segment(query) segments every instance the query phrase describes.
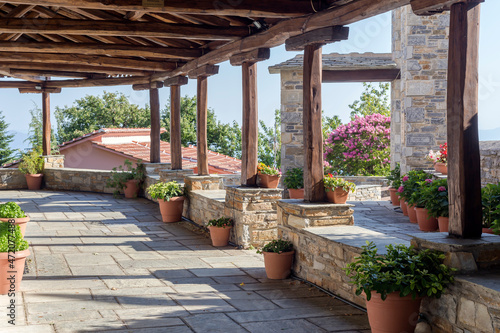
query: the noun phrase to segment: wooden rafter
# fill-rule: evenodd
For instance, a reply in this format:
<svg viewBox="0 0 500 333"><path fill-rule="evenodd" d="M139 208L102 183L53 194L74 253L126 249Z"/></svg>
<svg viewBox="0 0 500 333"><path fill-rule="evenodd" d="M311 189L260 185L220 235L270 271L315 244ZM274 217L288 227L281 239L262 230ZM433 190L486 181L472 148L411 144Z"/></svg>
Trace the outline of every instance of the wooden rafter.
<svg viewBox="0 0 500 333"><path fill-rule="evenodd" d="M0 70L22 69L37 70L47 71L48 70L52 71L54 70L67 71L71 71L83 73L98 73L112 75L128 74L129 75L149 75L153 73L151 71L126 69L126 71L120 68L106 67L102 66L98 66L82 65L76 66L68 64L39 63L25 62L5 62L1 61L0 64Z"/></svg>
<svg viewBox="0 0 500 333"><path fill-rule="evenodd" d="M417 15L430 15L442 12L446 10L450 10L451 6L456 3L466 3L469 7L469 8L478 4L484 2L484 0L411 0L411 4L413 12Z"/></svg>

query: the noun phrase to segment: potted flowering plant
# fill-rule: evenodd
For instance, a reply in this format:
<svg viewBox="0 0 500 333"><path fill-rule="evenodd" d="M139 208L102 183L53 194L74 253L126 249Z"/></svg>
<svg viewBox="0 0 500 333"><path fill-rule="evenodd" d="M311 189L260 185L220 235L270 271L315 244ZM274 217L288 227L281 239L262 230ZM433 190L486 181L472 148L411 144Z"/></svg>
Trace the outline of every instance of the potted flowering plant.
<svg viewBox="0 0 500 333"><path fill-rule="evenodd" d="M332 174L327 174L323 179L324 186L326 193L328 201L338 204L345 204L347 200L349 192L355 192L356 186L354 183L347 181L342 178L333 176Z"/></svg>
<svg viewBox="0 0 500 333"><path fill-rule="evenodd" d="M434 167L436 172L443 173L441 174L447 175L447 143L443 143L445 144L440 145L440 150L436 152L432 150L430 150L428 156L427 154L427 159L434 163Z"/></svg>
<svg viewBox="0 0 500 333"><path fill-rule="evenodd" d="M293 245L290 241L281 239L275 239L268 243L261 249L256 252L264 255L264 261L266 274L269 279L284 279L288 277L291 272L291 268L295 251L293 249Z"/></svg>
<svg viewBox="0 0 500 333"><path fill-rule="evenodd" d="M135 168L130 160L126 159L123 166L116 167L112 169L111 176L107 183L108 187L115 187L113 194L116 198L120 193L123 190L125 198L136 198L138 194L139 190L139 185L143 180L144 176L143 169L143 165L139 159Z"/></svg>
<svg viewBox="0 0 500 333"><path fill-rule="evenodd" d="M442 232L448 232L449 218L448 186L446 178L434 180L425 193L426 199L425 207L428 211L428 215L438 219L439 231Z"/></svg>
<svg viewBox="0 0 500 333"><path fill-rule="evenodd" d="M422 181L417 181L417 186L408 201L409 206L414 206L416 214L417 222L421 231L434 231L438 229L438 221L435 217L429 216L428 212L425 206L428 200L428 192L433 180L429 178Z"/></svg>
<svg viewBox="0 0 500 333"><path fill-rule="evenodd" d="M182 185L175 181L169 182L158 182L148 187L147 191L150 195L152 199L157 199L159 204L163 222L176 222L181 221L182 217L185 189Z"/></svg>
<svg viewBox="0 0 500 333"><path fill-rule="evenodd" d="M431 178L431 175L421 170L412 170L405 174L402 178L402 182L397 192L401 199L406 205L407 213L412 223L417 223L416 212L413 205L410 206L408 202L410 200L412 193L416 191L419 186L417 182L426 180ZM402 208L404 213L406 211Z"/></svg>
<svg viewBox="0 0 500 333"><path fill-rule="evenodd" d="M211 241L212 239L212 245L216 247L227 246L228 243L233 222L231 218L225 217L220 217L222 218L209 220L207 226L210 231Z"/></svg>
<svg viewBox="0 0 500 333"><path fill-rule="evenodd" d="M397 190L401 185L401 178L400 165L398 162L393 170L392 169L388 177L387 178L389 181L389 187L391 202L394 206L400 206L400 200L397 194Z"/></svg>
<svg viewBox="0 0 500 333"><path fill-rule="evenodd" d="M278 169L271 166L267 166L267 165L263 163L259 163L258 166L258 173L262 187L267 188L277 188L278 186L281 175L281 171Z"/></svg>
<svg viewBox="0 0 500 333"><path fill-rule="evenodd" d="M0 205L0 222L7 222L12 219L15 221L15 225L19 225L23 238L26 230L27 223L30 219L16 202L8 202Z"/></svg>
<svg viewBox="0 0 500 333"><path fill-rule="evenodd" d="M293 168L286 171L284 179L284 184L288 189L289 195L291 199L303 199L304 197L303 173L303 168Z"/></svg>
<svg viewBox="0 0 500 333"><path fill-rule="evenodd" d="M6 294L10 292L11 288L11 283L15 283L15 291L19 291L20 284L23 277L26 257L30 254L29 249L29 244L24 238L21 232L20 227L9 222L0 222L0 294Z"/></svg>
<svg viewBox="0 0 500 333"><path fill-rule="evenodd" d="M488 184L481 189L482 204L483 220L483 233L491 233L500 234L500 183L496 184Z"/></svg>

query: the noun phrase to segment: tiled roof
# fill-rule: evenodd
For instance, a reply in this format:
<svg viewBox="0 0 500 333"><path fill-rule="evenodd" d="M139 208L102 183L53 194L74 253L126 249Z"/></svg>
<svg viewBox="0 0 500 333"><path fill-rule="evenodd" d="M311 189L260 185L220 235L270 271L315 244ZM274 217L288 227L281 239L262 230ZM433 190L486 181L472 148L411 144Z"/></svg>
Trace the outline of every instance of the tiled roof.
<svg viewBox="0 0 500 333"><path fill-rule="evenodd" d="M129 134L134 133L141 134L145 134L149 135L151 128L101 128L101 129L88 133L79 137L63 143L59 147L61 148L82 140L87 139L92 137L101 136L105 134ZM162 133L166 131L164 128L160 128Z"/></svg>
<svg viewBox="0 0 500 333"><path fill-rule="evenodd" d="M326 54L322 56L324 70L349 70L372 69L390 69L397 68L397 64L393 61L392 54L388 53L352 53L346 54L333 53L329 54ZM269 67L269 72L272 74L280 73L281 70L287 70L302 69L303 65L303 55L300 54L291 59L276 65Z"/></svg>

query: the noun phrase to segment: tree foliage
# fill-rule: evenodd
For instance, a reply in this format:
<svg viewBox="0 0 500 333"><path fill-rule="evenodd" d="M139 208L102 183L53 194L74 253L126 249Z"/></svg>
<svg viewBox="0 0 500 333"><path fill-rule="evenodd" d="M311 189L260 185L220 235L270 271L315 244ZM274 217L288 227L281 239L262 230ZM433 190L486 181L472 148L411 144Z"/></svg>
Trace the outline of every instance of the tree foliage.
<svg viewBox="0 0 500 333"><path fill-rule="evenodd" d="M2 111L0 111L0 166L8 162L12 159L14 150L10 148L10 144L13 140L14 135L8 133L7 129L9 125L6 121Z"/></svg>
<svg viewBox="0 0 500 333"><path fill-rule="evenodd" d="M335 115L332 117L324 116L323 114L322 119L323 137L325 140L332 131L333 131L342 124L342 122L339 116Z"/></svg>
<svg viewBox="0 0 500 333"><path fill-rule="evenodd" d="M88 95L75 101L74 105L70 107L66 106L63 108L56 107L55 114L57 122L58 142L61 143L68 141L96 130L107 127L114 128L133 128L150 127L150 112L149 107L142 108L135 104L131 104L126 96L122 93L117 92L115 93L106 92L101 96Z"/></svg>
<svg viewBox="0 0 500 333"><path fill-rule="evenodd" d="M363 82L364 91L359 100L354 101L354 103L348 106L351 110L351 120L354 120L355 116L363 117L369 115L376 114L380 114L384 116L391 116L390 109L388 92L389 88L389 83L379 83L378 89L371 84L372 83Z"/></svg>
<svg viewBox="0 0 500 333"><path fill-rule="evenodd" d="M43 138L43 113L41 109L34 103L33 108L29 111L31 116L31 120L29 126L28 138L26 140L30 145L32 150L42 150ZM53 129L51 129L51 154L57 154L59 150L55 134Z"/></svg>
<svg viewBox="0 0 500 333"><path fill-rule="evenodd" d="M279 168L281 167L281 119L279 110L275 110L274 122L271 126L267 126L261 119L259 122L260 126L258 144L258 161L267 165L272 166Z"/></svg>

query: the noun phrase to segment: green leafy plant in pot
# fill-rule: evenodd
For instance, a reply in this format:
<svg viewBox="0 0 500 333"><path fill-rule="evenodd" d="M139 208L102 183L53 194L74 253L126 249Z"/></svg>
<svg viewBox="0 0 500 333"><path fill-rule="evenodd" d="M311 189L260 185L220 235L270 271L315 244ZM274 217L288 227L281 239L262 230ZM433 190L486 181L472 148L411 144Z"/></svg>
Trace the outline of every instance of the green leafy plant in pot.
<svg viewBox="0 0 500 333"><path fill-rule="evenodd" d="M169 182L159 182L148 187L147 191L151 198L157 200L159 204L163 222L178 222L182 220L182 215L185 191L184 186L175 181Z"/></svg>
<svg viewBox="0 0 500 333"><path fill-rule="evenodd" d="M19 226L17 226L8 222L0 222L0 294L6 294L11 292L13 286L15 286L15 291L19 291L20 284L23 277L25 263L26 257L30 254L28 242L24 239Z"/></svg>
<svg viewBox="0 0 500 333"><path fill-rule="evenodd" d="M124 166L119 166L112 169L111 176L107 183L107 186L115 188L113 195L117 198L123 190L125 198L136 198L138 194L141 185L144 178L143 165L141 161L138 161L135 168L130 160L126 159L124 162Z"/></svg>
<svg viewBox="0 0 500 333"><path fill-rule="evenodd" d="M19 165L19 169L23 174L24 172L27 184L29 190L39 190L42 184L43 174L42 172L44 168L44 161L41 150L37 148L27 153L23 154L22 159Z"/></svg>
<svg viewBox="0 0 500 333"><path fill-rule="evenodd" d="M433 181L432 183L427 189L424 194L426 198L425 207L427 209L429 216L433 217L438 219L439 229L440 232L448 232L449 220L449 210L448 187L447 178L442 178Z"/></svg>
<svg viewBox="0 0 500 333"><path fill-rule="evenodd" d="M482 204L483 222L483 233L494 233L500 236L500 183L496 184L488 184L481 189Z"/></svg>
<svg viewBox="0 0 500 333"><path fill-rule="evenodd" d="M289 196L292 199L304 199L304 189L303 172L303 168L293 168L286 171L285 176L283 181L284 185L288 188Z"/></svg>
<svg viewBox="0 0 500 333"><path fill-rule="evenodd" d="M413 206L416 213L416 217L420 230L425 231L436 231L438 228L438 222L437 218L429 215L426 207L425 206L429 198L428 192L433 182L433 180L429 178L425 179L426 180L416 182L417 186L416 185L415 190L411 195L408 201L408 206Z"/></svg>
<svg viewBox="0 0 500 333"><path fill-rule="evenodd" d="M397 194L397 190L401 185L401 178L400 165L398 162L393 170L392 169L388 177L387 178L389 182L389 187L391 202L394 206L400 206L400 200L398 195Z"/></svg>
<svg viewBox="0 0 500 333"><path fill-rule="evenodd" d="M401 244L397 245L386 245L386 255L378 254L377 249L373 242L367 242L362 251L360 256L354 259L345 269L347 275L356 288L356 295L366 294L368 316L372 333L391 332L413 332L416 324L422 297L434 297L439 298L447 286L454 281L452 273L453 269L443 264L445 254L427 249L419 251Z"/></svg>
<svg viewBox="0 0 500 333"><path fill-rule="evenodd" d="M221 218L209 220L207 224L208 229L210 230L210 234L213 246L218 247L227 246L229 241L230 233L233 223L232 219L227 217L221 217Z"/></svg>
<svg viewBox="0 0 500 333"><path fill-rule="evenodd" d="M0 205L0 222L7 222L12 219L14 219L16 225L20 227L21 232L24 238L27 224L30 220L30 219L17 203L13 202L8 202Z"/></svg>
<svg viewBox="0 0 500 333"><path fill-rule="evenodd" d="M293 249L293 245L290 241L281 239L275 239L264 245L264 247L256 252L264 255L264 261L266 274L269 279L286 279L291 273L291 269L295 252Z"/></svg>
<svg viewBox="0 0 500 333"><path fill-rule="evenodd" d="M397 191L400 198L406 204L410 199L413 192L417 191L419 186L418 182L427 180L433 177L424 171L420 170L411 170L401 178L401 185ZM414 206L407 203L407 214L410 218L410 222L417 223L416 211L414 210Z"/></svg>
<svg viewBox="0 0 500 333"><path fill-rule="evenodd" d="M327 200L336 204L345 204L348 198L349 192L354 192L357 186L353 183L345 180L343 178L337 177L331 174L326 174L323 179L324 187L326 192Z"/></svg>

